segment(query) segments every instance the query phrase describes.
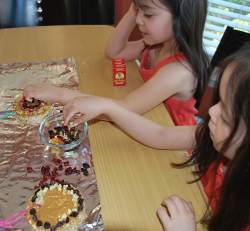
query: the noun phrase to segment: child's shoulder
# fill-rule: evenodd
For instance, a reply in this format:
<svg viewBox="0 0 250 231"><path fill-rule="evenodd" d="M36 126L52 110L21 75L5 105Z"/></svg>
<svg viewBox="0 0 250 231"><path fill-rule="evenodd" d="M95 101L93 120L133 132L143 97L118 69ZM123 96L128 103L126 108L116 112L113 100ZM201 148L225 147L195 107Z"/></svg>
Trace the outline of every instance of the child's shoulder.
<svg viewBox="0 0 250 231"><path fill-rule="evenodd" d="M174 59L173 61L169 62L165 62L159 63L159 71L163 72L161 73L169 74L173 75L175 78L179 78L185 80L187 79L194 78L194 76L191 65L190 65L186 59ZM172 59L171 57L170 57L165 60Z"/></svg>
<svg viewBox="0 0 250 231"><path fill-rule="evenodd" d="M160 77L161 81L161 84L171 88L176 89L175 97L183 99L188 99L193 96L194 89L196 89L197 85L197 81L190 66L188 62L184 61L182 63L178 62L174 62L167 65L162 66L158 72L157 74L162 76Z"/></svg>

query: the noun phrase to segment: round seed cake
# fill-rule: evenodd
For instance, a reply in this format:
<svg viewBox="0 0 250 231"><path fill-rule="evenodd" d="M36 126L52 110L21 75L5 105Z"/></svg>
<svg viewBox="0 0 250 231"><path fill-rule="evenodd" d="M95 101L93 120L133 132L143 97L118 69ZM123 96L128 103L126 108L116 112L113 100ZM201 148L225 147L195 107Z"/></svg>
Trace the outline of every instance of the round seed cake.
<svg viewBox="0 0 250 231"><path fill-rule="evenodd" d="M15 111L18 117L22 120L24 120L33 124L36 123L40 123L42 120L44 116L45 116L51 111L52 107L51 105L43 101L35 99L34 98L30 101L26 100L24 96L22 95L17 95L14 102L13 107L13 111Z"/></svg>
<svg viewBox="0 0 250 231"><path fill-rule="evenodd" d="M77 231L79 226L86 219L86 215L83 203L84 201L79 191L70 184L58 183L44 185L36 191L30 200L28 201L27 210L28 211L27 218L34 230L45 231Z"/></svg>

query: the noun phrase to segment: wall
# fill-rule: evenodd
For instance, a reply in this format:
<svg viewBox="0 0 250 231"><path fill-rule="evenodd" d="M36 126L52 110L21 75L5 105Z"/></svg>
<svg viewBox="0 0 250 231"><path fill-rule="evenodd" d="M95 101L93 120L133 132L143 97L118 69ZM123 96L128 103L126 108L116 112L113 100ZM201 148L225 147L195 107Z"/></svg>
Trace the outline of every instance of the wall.
<svg viewBox="0 0 250 231"><path fill-rule="evenodd" d="M0 0L0 28L13 27L27 26L46 25L54 25L77 24L110 24L110 25L114 23L114 0Z"/></svg>

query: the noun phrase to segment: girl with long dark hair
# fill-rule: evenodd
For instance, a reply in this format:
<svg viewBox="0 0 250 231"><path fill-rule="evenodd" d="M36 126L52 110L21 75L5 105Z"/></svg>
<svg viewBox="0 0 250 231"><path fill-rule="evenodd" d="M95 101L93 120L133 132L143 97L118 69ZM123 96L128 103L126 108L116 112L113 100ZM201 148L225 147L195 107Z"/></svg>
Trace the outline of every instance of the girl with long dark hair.
<svg viewBox="0 0 250 231"><path fill-rule="evenodd" d="M195 116L197 112L196 107L199 102L202 93L206 82L208 61L202 45L202 39L207 10L207 0L134 0L129 9L115 29L109 42L106 52L109 57L116 58L123 58L127 60L132 60L137 58L141 58L140 72L143 78L147 82L120 100L116 100L116 102L131 111L141 114L150 110L161 103L164 102L172 118L176 125L191 125L196 124ZM66 89L44 85L28 86L24 92L26 97L33 97L47 101L53 102L57 102L65 104L73 98L85 94L78 92L73 92ZM128 38L133 29L137 24L143 38L137 41L128 42ZM128 75L128 79L133 77Z"/></svg>
<svg viewBox="0 0 250 231"><path fill-rule="evenodd" d="M214 100L215 105L209 109L210 121L199 126L196 132L196 146L190 159L182 164L173 164L177 167L181 167L193 165L197 166L197 170L193 173L203 182L212 210L212 214L206 213L202 221L207 225L208 230L213 231L237 231L250 230L250 204L249 200L250 190L250 65L250 47L246 46L234 55L226 59L222 65L223 72L217 97ZM158 210L158 214L165 229L169 231L187 230L194 231L195 227L194 213L191 204L176 196L173 196L163 201L162 205L168 209L162 208ZM174 212L178 210L178 213Z"/></svg>
<svg viewBox="0 0 250 231"><path fill-rule="evenodd" d="M203 49L202 40L207 11L207 0L135 0L128 11L117 26L111 38L107 48L107 55L112 58L124 58L128 60L140 58L141 62L140 71L142 77L146 83L137 89L122 100L123 106L137 113L142 113L157 105L163 101L171 116L176 125L181 125L196 124L195 115L197 111L195 108L199 103L200 98L204 89L207 78L207 69L208 59ZM133 30L136 24L142 36L142 40L128 42L129 35Z"/></svg>
<svg viewBox="0 0 250 231"><path fill-rule="evenodd" d="M206 224L209 231L245 231L249 229L250 221L250 206L249 202L250 188L250 64L250 46L245 46L235 54L226 59L222 66L221 73L220 84L214 106L209 109L210 120L200 125L190 126L163 127L145 118L122 107L112 100L107 98L90 96L80 97L74 99L65 105L64 110L64 115L66 124L73 115L79 112L83 114L82 121L87 121L104 114L123 130L132 137L142 143L149 146L160 149L187 149L194 148L193 155L185 162L181 164L172 164L176 167L180 167L195 166L195 170L196 180L201 180L204 185L212 211L210 215L209 211L204 215L203 222ZM165 230L170 231L196 231L196 226L194 212L191 204L178 196L173 196L164 200L162 206L157 212Z"/></svg>

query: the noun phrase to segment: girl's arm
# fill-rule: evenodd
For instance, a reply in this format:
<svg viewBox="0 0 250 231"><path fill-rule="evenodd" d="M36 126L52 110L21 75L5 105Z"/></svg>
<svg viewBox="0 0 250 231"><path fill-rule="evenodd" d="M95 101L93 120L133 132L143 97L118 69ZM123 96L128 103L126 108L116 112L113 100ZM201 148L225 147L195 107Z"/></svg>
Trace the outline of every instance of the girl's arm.
<svg viewBox="0 0 250 231"><path fill-rule="evenodd" d="M163 127L158 124L151 121L116 104L113 100L101 97L89 96L85 97L81 97L75 98L64 106L64 116L65 124L67 124L70 118L75 114L80 112L83 116L81 121L88 121L101 115L104 115L108 117L124 131L136 140L144 144L154 148L161 149L171 149L175 150L186 149L193 147L195 138L195 134L196 126L183 126Z"/></svg>
<svg viewBox="0 0 250 231"><path fill-rule="evenodd" d="M109 58L123 58L126 60L131 60L139 57L141 53L144 48L144 45L143 40L134 41L128 42L129 37L136 25L136 11L134 3L132 2L130 7L129 9L120 21L119 23L116 27L109 41L106 49L106 53Z"/></svg>
<svg viewBox="0 0 250 231"><path fill-rule="evenodd" d="M82 96L86 96L88 95L84 94L77 90L73 90L65 88L55 86L47 84L42 83L40 84L29 85L25 87L23 93L26 99L36 98L47 102L54 103L58 103L65 104L69 101L76 97Z"/></svg>
<svg viewBox="0 0 250 231"><path fill-rule="evenodd" d="M143 114L158 105L171 96L176 96L182 99L188 99L192 97L193 93L191 89L195 89L195 81L192 73L184 66L180 63L173 63L168 65L161 68L152 78L120 100L117 100L116 102L129 110L139 114Z"/></svg>

